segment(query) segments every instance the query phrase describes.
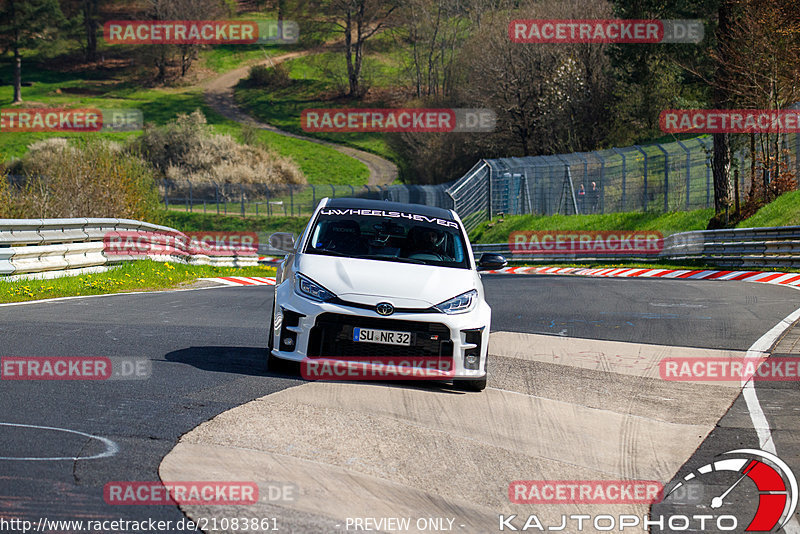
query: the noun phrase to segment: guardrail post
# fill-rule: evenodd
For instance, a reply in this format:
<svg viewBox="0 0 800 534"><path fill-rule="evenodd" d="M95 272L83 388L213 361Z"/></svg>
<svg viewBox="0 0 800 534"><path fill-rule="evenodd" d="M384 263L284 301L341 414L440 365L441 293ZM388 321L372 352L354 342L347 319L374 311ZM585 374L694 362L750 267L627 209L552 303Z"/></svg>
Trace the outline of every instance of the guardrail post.
<svg viewBox="0 0 800 534"><path fill-rule="evenodd" d="M641 153L644 157L644 170L643 183L644 193L643 197L644 211L648 211L648 156L641 147L637 145L632 146Z"/></svg>

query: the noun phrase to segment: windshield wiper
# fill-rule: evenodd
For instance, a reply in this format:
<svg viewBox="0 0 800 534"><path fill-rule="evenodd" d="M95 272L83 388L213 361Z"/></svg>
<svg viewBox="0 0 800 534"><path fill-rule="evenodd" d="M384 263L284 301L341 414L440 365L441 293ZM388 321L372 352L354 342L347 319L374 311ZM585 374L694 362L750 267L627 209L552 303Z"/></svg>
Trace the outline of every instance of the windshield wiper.
<svg viewBox="0 0 800 534"><path fill-rule="evenodd" d="M319 249L313 248L311 253L323 255L328 255L342 257L352 257L352 256L337 251L324 249Z"/></svg>
<svg viewBox="0 0 800 534"><path fill-rule="evenodd" d="M419 264L426 265L427 263L421 260L410 258L402 258L394 256L368 255L361 255L357 256L351 256L359 259L377 259L379 260L390 261L408 263Z"/></svg>

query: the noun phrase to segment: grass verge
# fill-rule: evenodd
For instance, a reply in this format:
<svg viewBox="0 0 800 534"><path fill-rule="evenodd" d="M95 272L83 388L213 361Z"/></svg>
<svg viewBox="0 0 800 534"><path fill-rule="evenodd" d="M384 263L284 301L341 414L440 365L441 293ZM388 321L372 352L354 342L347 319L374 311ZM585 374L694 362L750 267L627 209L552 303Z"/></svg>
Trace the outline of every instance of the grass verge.
<svg viewBox="0 0 800 534"><path fill-rule="evenodd" d="M308 222L308 217L284 217L280 216L268 217L253 217L243 218L239 216L229 216L188 212L169 211L165 212L162 224L183 232L192 231L223 231L246 232L291 232L298 234L303 230Z"/></svg>
<svg viewBox="0 0 800 534"><path fill-rule="evenodd" d="M793 191L782 195L770 203L762 207L753 216L738 223L737 228L744 228L769 227L800 225L800 191Z"/></svg>
<svg viewBox="0 0 800 534"><path fill-rule="evenodd" d="M548 216L524 215L506 216L483 222L471 232L470 238L473 243L501 243L508 242L510 233L516 231L551 231L555 230L614 231L624 230L631 231L659 231L665 235L685 231L705 229L713 213L712 208L685 212L655 213L632 212L584 215L558 215Z"/></svg>
<svg viewBox="0 0 800 534"><path fill-rule="evenodd" d="M276 271L274 267L264 266L237 268L179 264L175 263L161 263L150 260L141 260L125 263L107 272L43 280L0 281L0 302L4 303L36 300L61 297L106 294L123 292L156 290L180 287L199 278L206 277L235 276L274 276Z"/></svg>
<svg viewBox="0 0 800 534"><path fill-rule="evenodd" d="M378 97L365 104L364 100L339 96L344 89L331 80L331 74L326 71L325 61L334 61L335 57L333 53L324 53L309 57L302 57L285 62L289 68L291 83L287 88L250 87L243 81L235 89L235 102L251 115L271 125L293 133L318 138L370 152L392 161L398 162L398 156L390 147L384 134L371 132L351 133L335 133L307 132L302 129L300 122L301 114L304 109L317 108L339 108L362 107L376 108L397 106ZM395 80L397 75L389 75L395 67L382 57L382 61L372 60L374 72L386 73L379 79L386 80ZM379 91L387 88L377 87Z"/></svg>

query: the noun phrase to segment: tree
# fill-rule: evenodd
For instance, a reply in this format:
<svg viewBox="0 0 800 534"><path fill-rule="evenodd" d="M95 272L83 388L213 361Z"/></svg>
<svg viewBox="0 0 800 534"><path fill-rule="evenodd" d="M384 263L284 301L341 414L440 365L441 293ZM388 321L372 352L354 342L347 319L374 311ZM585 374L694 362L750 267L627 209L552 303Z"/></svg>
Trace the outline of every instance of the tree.
<svg viewBox="0 0 800 534"><path fill-rule="evenodd" d="M545 19L610 18L609 4L599 4L590 0L573 0L558 3L531 2L517 11L497 13L492 16L484 14L480 31L475 33L464 47L461 63L465 71L459 84L458 99L472 107L485 107L496 111L498 129L495 134L483 136L486 152L521 156L592 150L605 138L606 111L609 107L607 45L578 43L529 45L512 42L508 37L508 20L518 18Z"/></svg>
<svg viewBox="0 0 800 534"><path fill-rule="evenodd" d="M713 88L715 97L714 107L781 110L789 107L800 99L800 88L796 82L800 77L800 66L796 60L800 55L800 16L791 0L724 0L721 6L717 45L711 54L716 66ZM776 131L749 134L751 163L750 170L751 185L750 198L765 203L788 188L794 188L796 178L788 171L781 147L786 132ZM730 187L726 189L725 184L729 184L730 136L719 134L714 136L715 150L714 174L715 194L715 206L718 214L725 210L730 194ZM761 180L756 177L757 169L761 170Z"/></svg>
<svg viewBox="0 0 800 534"><path fill-rule="evenodd" d="M398 13L399 27L397 32L398 42L408 52L403 56L408 58L407 69L414 84L414 90L417 97L428 96L449 96L454 86L455 64L458 52L466 40L469 28L473 24L468 17L461 0L406 0Z"/></svg>
<svg viewBox="0 0 800 534"><path fill-rule="evenodd" d="M86 61L95 61L97 58L97 35L99 28L99 6L100 0L61 0L61 8L64 15L67 19L65 29L69 36L75 39L81 45Z"/></svg>
<svg viewBox="0 0 800 534"><path fill-rule="evenodd" d="M14 90L13 103L22 103L21 86L21 76L22 50L33 47L41 40L46 38L48 34L55 33L64 20L59 4L57 0L6 0L0 4L0 48L4 53L11 49L14 59Z"/></svg>
<svg viewBox="0 0 800 534"><path fill-rule="evenodd" d="M363 60L367 41L392 25L394 21L394 15L401 4L401 0L311 0L303 5L305 11L303 28L320 28L342 34L344 38L344 52L347 69L348 85L348 97L363 97L362 76Z"/></svg>
<svg viewBox="0 0 800 534"><path fill-rule="evenodd" d="M147 16L155 20L208 20L217 18L223 14L223 5L217 2L200 0L148 0L146 12ZM200 44L153 44L148 47L149 59L156 68L156 80L161 83L167 81L168 68L177 61L180 71L180 77L185 76L194 61L198 56Z"/></svg>

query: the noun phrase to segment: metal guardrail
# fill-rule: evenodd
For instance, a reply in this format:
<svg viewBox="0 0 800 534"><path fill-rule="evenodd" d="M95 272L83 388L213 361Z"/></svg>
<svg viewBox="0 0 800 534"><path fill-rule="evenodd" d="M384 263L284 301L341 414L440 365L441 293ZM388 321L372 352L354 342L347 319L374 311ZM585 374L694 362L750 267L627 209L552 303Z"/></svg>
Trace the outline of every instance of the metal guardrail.
<svg viewBox="0 0 800 534"><path fill-rule="evenodd" d="M234 250L227 252L209 254L193 245L186 235L172 228L128 219L106 218L69 218L65 219L0 219L0 275L11 275L71 270L113 265L125 261L143 259L223 266L243 266L258 265L258 255L253 252L247 253ZM137 253L133 254L111 253L107 242L108 236L119 235L136 236L137 243L152 244L157 253ZM165 247L165 239L170 243Z"/></svg>
<svg viewBox="0 0 800 534"><path fill-rule="evenodd" d="M112 265L125 261L144 259L224 266L245 266L258 264L258 255L234 250L227 254L208 254L187 243L191 241L186 235L172 228L128 219L104 218L72 218L68 219L0 219L0 276L70 270ZM673 234L665 237L660 254L585 254L541 255L512 253L509 243L472 245L475 253L494 252L505 254L511 261L554 262L617 261L700 260L712 265L740 268L759 267L800 267L800 226L696 231ZM159 254L131 254L109 253L107 241L108 235L134 235L143 242L158 245ZM268 239L260 239L259 253L285 254L270 247ZM171 247L163 247L167 237Z"/></svg>
<svg viewBox="0 0 800 534"><path fill-rule="evenodd" d="M555 262L628 261L632 260L644 262L656 260L700 260L711 265L738 268L767 267L800 267L800 226L774 227L694 231L673 234L664 237L662 251L657 254L582 253L550 254L512 253L510 243L484 244L473 245L474 253L494 252L506 255L509 260L549 263Z"/></svg>

